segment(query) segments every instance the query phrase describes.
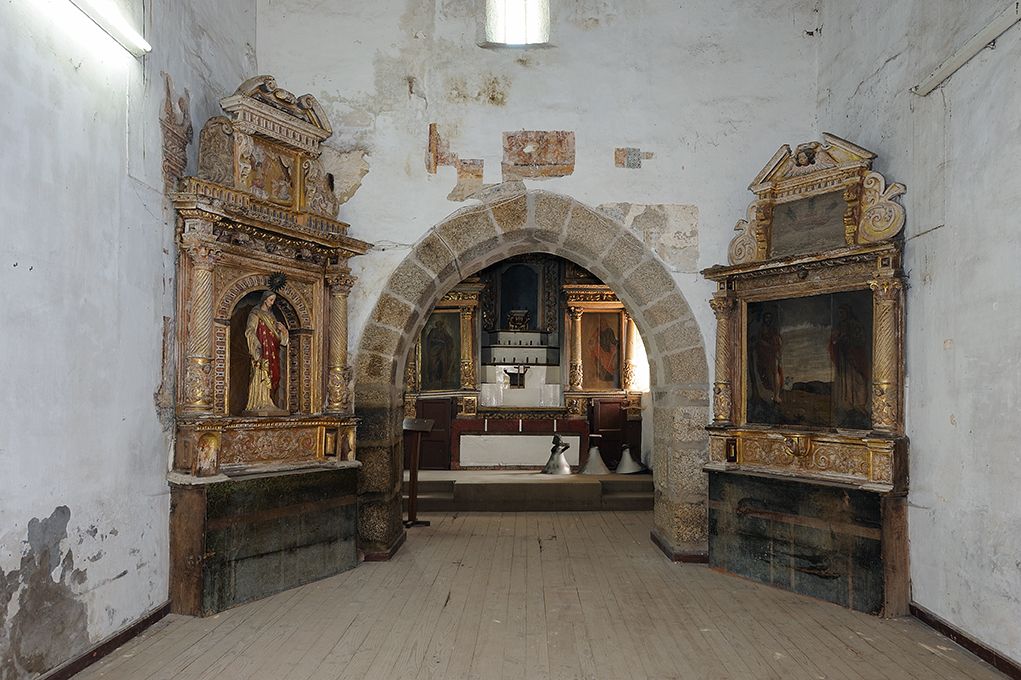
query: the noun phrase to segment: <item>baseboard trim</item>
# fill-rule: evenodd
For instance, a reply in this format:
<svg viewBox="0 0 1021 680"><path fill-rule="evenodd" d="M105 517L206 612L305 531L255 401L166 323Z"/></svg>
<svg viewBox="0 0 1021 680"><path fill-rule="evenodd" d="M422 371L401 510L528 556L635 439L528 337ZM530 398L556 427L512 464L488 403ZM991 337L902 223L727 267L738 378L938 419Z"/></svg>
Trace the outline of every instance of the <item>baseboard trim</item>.
<svg viewBox="0 0 1021 680"><path fill-rule="evenodd" d="M1013 680L1021 680L1021 665L1008 658L967 634L935 614L914 602L910 603L910 612L914 617L982 659Z"/></svg>
<svg viewBox="0 0 1021 680"><path fill-rule="evenodd" d="M388 561L396 554L407 538L407 531L402 531L389 548L383 551L377 551L371 552L367 551L363 552L363 561L368 562L373 562Z"/></svg>
<svg viewBox="0 0 1021 680"><path fill-rule="evenodd" d="M654 529L650 533L650 537L652 541L657 547L663 553L673 562L695 564L708 564L708 555L707 551L701 550L684 550L678 549L673 546Z"/></svg>
<svg viewBox="0 0 1021 680"><path fill-rule="evenodd" d="M140 634L171 612L169 599L157 608L126 628L102 641L78 657L56 668L41 676L41 680L66 680L105 657L115 650Z"/></svg>

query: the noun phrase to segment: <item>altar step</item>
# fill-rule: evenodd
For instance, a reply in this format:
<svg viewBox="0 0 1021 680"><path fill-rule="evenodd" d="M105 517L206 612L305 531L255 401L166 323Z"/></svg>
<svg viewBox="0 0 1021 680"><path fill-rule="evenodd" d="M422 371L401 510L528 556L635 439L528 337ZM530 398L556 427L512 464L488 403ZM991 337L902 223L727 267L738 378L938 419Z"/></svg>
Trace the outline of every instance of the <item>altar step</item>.
<svg viewBox="0 0 1021 680"><path fill-rule="evenodd" d="M647 510L653 509L653 483L652 474L591 476L580 475L562 476L540 475L533 471L503 470L490 470L480 471L463 470L459 471L421 471L418 488L418 511L423 512L481 511L505 512L550 511ZM405 511L407 506L408 481L406 472L403 488Z"/></svg>

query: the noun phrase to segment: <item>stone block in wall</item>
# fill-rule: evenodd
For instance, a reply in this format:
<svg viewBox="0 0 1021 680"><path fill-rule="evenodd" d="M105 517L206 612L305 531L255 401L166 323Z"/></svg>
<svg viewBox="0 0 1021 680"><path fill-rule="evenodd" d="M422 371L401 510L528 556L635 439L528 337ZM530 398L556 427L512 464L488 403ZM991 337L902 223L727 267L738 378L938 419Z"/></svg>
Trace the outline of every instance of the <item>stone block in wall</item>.
<svg viewBox="0 0 1021 680"><path fill-rule="evenodd" d="M359 547L367 554L376 554L387 553L395 547L404 532L401 513L401 500L399 494L395 494L388 498L364 498L359 505Z"/></svg>
<svg viewBox="0 0 1021 680"><path fill-rule="evenodd" d="M380 325L375 323L371 323L363 330L362 339L359 346L361 350L384 355L395 355L402 336L399 332L389 327Z"/></svg>
<svg viewBox="0 0 1021 680"><path fill-rule="evenodd" d="M652 339L659 353L667 353L690 348L697 348L702 349L702 335L697 323L693 316L689 315L667 326L662 330L655 333Z"/></svg>
<svg viewBox="0 0 1021 680"><path fill-rule="evenodd" d="M373 383L384 382L391 382L395 380L393 359L382 355L365 352L359 352L356 363L356 372L357 380Z"/></svg>
<svg viewBox="0 0 1021 680"><path fill-rule="evenodd" d="M385 291L381 296L374 309L372 316L372 320L385 325L398 329L402 329L409 315L413 312L413 308L411 304L404 302L394 297Z"/></svg>
<svg viewBox="0 0 1021 680"><path fill-rule="evenodd" d="M661 264L651 259L646 259L629 275L625 282L625 286L637 303L641 305L647 305L654 301L676 292L677 287L672 277ZM682 300L681 304L674 310L673 319L679 318L691 312L678 294L677 299Z"/></svg>
<svg viewBox="0 0 1021 680"><path fill-rule="evenodd" d="M534 205L535 235L538 239L555 243L560 241L563 233L564 227L570 214L573 203L560 196L543 192L534 192L533 197Z"/></svg>
<svg viewBox="0 0 1021 680"><path fill-rule="evenodd" d="M597 212L577 204L572 209L570 218L567 223L563 246L573 252L590 257L595 259L607 251L612 243L616 240L620 232L619 226L615 225Z"/></svg>
<svg viewBox="0 0 1021 680"><path fill-rule="evenodd" d="M443 280L457 273L457 265L455 256L448 245L433 231L428 233L416 247L415 251L418 259L426 269L433 273L436 279Z"/></svg>
<svg viewBox="0 0 1021 680"><path fill-rule="evenodd" d="M524 193L513 197L505 198L495 203L489 204L492 214L501 231L505 234L528 229L528 198Z"/></svg>
<svg viewBox="0 0 1021 680"><path fill-rule="evenodd" d="M641 312L647 323L649 329L655 329L683 318L690 317L691 313L684 298L678 293L675 292L644 307Z"/></svg>
<svg viewBox="0 0 1021 680"><path fill-rule="evenodd" d="M645 255L645 249L639 240L632 235L626 233L619 236L612 244L602 259L602 264L610 275L612 280L623 280L634 268L640 264Z"/></svg>
<svg viewBox="0 0 1021 680"><path fill-rule="evenodd" d="M415 303L427 297L436 290L436 278L409 258L404 260L393 273L389 280L388 289L405 300Z"/></svg>
<svg viewBox="0 0 1021 680"><path fill-rule="evenodd" d="M708 382L707 366L705 352L700 348L696 347L671 354L661 356L663 379L666 384L702 384Z"/></svg>
<svg viewBox="0 0 1021 680"><path fill-rule="evenodd" d="M358 480L358 493L385 493L390 491L393 485L393 472L391 462L391 446L358 446L357 457L362 464Z"/></svg>
<svg viewBox="0 0 1021 680"><path fill-rule="evenodd" d="M666 540L674 550L679 552L706 553L708 548L708 532L707 501L685 502L667 497L656 491L654 510L654 526L660 536Z"/></svg>

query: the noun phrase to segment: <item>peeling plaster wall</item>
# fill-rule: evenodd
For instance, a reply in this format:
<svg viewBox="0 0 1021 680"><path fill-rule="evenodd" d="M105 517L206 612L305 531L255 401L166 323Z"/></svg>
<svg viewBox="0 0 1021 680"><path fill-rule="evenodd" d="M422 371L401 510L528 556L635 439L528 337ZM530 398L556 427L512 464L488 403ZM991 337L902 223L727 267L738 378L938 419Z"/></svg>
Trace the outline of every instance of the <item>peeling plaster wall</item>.
<svg viewBox="0 0 1021 680"><path fill-rule="evenodd" d="M462 205L446 199L458 182L456 166L440 164L435 174L427 172L429 123L435 123L452 156L484 161L484 184L501 182L502 133L526 130L575 132L573 173L562 177L523 180L525 187L562 193L591 205L631 202L635 232L647 223L657 250L677 257L667 262L694 310L711 354L714 320L706 301L712 288L696 271L724 260L733 224L744 215L750 198L746 185L781 144L815 138L816 54L816 0L696 1L681 4L656 0L617 2L558 0L552 3L552 48L484 49L476 46L481 5L474 0L382 0L345 4L323 0L258 0L259 66L292 91L313 93L328 111L336 133L328 143L341 150L365 149L369 170L356 194L341 208L341 218L351 223L353 235L384 246L351 262L360 280L352 295L350 328L353 348L386 280L417 238ZM634 147L647 154L638 169L615 167L615 148ZM676 218L685 223L683 234L664 234L661 227Z"/></svg>
<svg viewBox="0 0 1021 680"><path fill-rule="evenodd" d="M925 98L908 91L1012 2L987 0L966 3L905 0L895 3L825 0L819 71L819 125L879 153L877 167L889 180L907 184L906 268L910 277L907 295L907 418L910 452L909 534L913 601L1016 661L1021 662L1021 512L1017 494L1021 481L1021 444L1016 421L1021 402L1021 270L1016 262L1021 246L1016 208L1021 202L1021 25L1015 25Z"/></svg>
<svg viewBox="0 0 1021 680"><path fill-rule="evenodd" d="M163 101L162 70L171 73L178 91L189 88L194 125L218 111L217 99L254 73L255 15L250 3L239 0L215 3L160 0L145 2L121 0L121 6L145 32L155 50L143 61L135 60L63 0L0 3L0 76L9 105L0 119L0 190L5 212L0 245L0 284L5 300L0 307L0 345L5 386L0 399L0 679L30 678L71 659L167 600L169 495L165 479L171 437L155 396L160 388L164 317L173 317L173 228L162 198L160 112Z"/></svg>

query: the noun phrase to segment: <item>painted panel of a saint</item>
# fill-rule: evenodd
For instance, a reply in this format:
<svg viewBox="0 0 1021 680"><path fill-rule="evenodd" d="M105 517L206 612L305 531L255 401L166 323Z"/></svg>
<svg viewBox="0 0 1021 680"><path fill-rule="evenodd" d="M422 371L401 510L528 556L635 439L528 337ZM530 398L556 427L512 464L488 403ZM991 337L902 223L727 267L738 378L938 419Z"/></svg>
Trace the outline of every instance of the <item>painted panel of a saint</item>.
<svg viewBox="0 0 1021 680"><path fill-rule="evenodd" d="M585 312L582 316L582 350L583 388L587 390L620 390L621 354L621 314L617 312Z"/></svg>
<svg viewBox="0 0 1021 680"><path fill-rule="evenodd" d="M420 364L422 391L455 390L460 389L460 312L455 311L434 311L430 316L422 332Z"/></svg>
<svg viewBox="0 0 1021 680"><path fill-rule="evenodd" d="M794 425L856 429L869 429L871 424L872 322L872 299L869 291L847 292L749 304L747 334L747 421L751 423Z"/></svg>

